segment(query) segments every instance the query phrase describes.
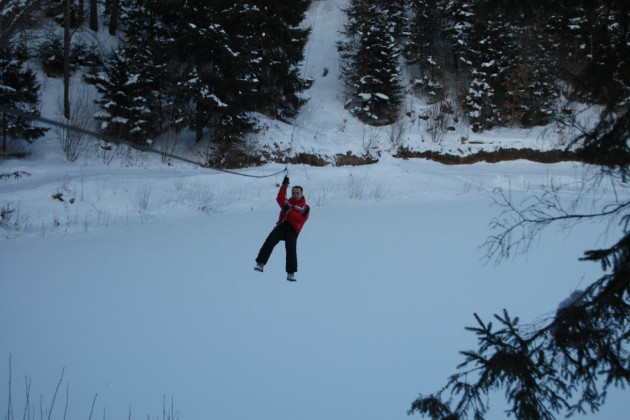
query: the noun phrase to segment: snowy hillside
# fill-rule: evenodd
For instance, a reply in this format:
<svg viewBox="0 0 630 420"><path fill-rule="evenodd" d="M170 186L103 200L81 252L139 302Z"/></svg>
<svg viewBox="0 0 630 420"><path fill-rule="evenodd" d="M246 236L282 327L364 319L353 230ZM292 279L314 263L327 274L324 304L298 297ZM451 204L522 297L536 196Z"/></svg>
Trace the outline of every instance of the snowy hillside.
<svg viewBox="0 0 630 420"><path fill-rule="evenodd" d="M255 139L264 147L330 156L349 153L358 155L378 143L381 154L378 164L359 166L287 166L292 185L302 185L312 212L298 240L299 269L296 284L285 281L283 245L277 246L263 274L252 271L256 253L278 217L275 197L282 173L262 179L219 172L176 161L165 166L158 156L131 151L103 154L96 144L75 163L66 163L53 130L35 144L29 159L0 161L0 205L5 216L0 235L0 409L2 419L45 418L58 419L178 418L182 420L227 419L403 419L416 396L437 391L462 359L457 352L475 347L474 336L463 329L474 323L473 312L486 319L506 308L527 323L551 317L562 299L602 274L598 265L577 261L584 250L609 244L619 228L586 223L569 231L548 229L528 255L495 266L486 263L481 245L489 234L488 223L500 210L493 204L493 191L499 187L519 200L536 192L540 186L554 186L568 202L578 196L586 168L572 163L546 165L523 161L450 167L424 160L392 158L387 128L365 128L343 109L336 48L344 0L314 1L306 22L313 28L303 72L316 81L307 94L309 101L293 126L270 120ZM402 142L412 148L456 153L460 148L531 147L546 150L561 142L550 127L534 130L498 130L475 137L463 125L436 144L427 137L424 121L416 118L426 104L409 98L410 119ZM613 391L601 412L577 418L625 420L630 406L622 391ZM57 115L59 81L41 79L46 95L41 114L53 118ZM236 171L243 175L264 176L282 171L286 165L274 163ZM605 187L589 193L596 202L611 202L617 192ZM498 395L489 419L505 419L503 395Z"/></svg>
<svg viewBox="0 0 630 420"><path fill-rule="evenodd" d="M495 151L499 149L526 148L545 151L564 148L575 133L570 128L555 124L531 129L510 129L502 128L474 134L464 122L449 122L450 130L431 132L434 123L430 116L435 106L408 93L402 111L406 116L397 126L375 127L364 126L344 108L343 83L339 78L339 56L336 43L340 40L344 16L342 8L347 7L347 1L343 0L314 1L305 23L314 30L306 49L306 57L302 76L316 80L306 95L308 101L294 126L287 126L276 122L270 123L269 131L256 138L272 148L275 142L285 147L287 139L292 146L293 155L300 152L320 154L327 157L350 153L357 156L395 153L400 146L415 152L434 151L444 154L467 155L483 151ZM594 111L574 104L579 120L587 126L593 122Z"/></svg>

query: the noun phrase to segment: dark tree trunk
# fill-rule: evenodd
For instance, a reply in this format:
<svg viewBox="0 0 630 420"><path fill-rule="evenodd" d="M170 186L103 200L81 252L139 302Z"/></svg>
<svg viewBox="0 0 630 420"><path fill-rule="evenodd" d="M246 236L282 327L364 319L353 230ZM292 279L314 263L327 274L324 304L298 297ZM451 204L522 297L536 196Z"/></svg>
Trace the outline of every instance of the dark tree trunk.
<svg viewBox="0 0 630 420"><path fill-rule="evenodd" d="M119 9L119 0L111 0L110 4L111 6L111 13L109 29L109 34L111 35L115 35L117 30L118 13Z"/></svg>
<svg viewBox="0 0 630 420"><path fill-rule="evenodd" d="M3 140L2 145L2 151L5 155L7 151L7 127L8 123L6 113L2 113L2 136Z"/></svg>
<svg viewBox="0 0 630 420"><path fill-rule="evenodd" d="M98 13L97 0L90 0L90 21L89 26L92 31L98 31Z"/></svg>
<svg viewBox="0 0 630 420"><path fill-rule="evenodd" d="M64 116L68 121L70 118L70 112L69 89L69 67L70 33L70 0L66 0L65 5L65 14L64 37L64 53L63 68L64 90Z"/></svg>
<svg viewBox="0 0 630 420"><path fill-rule="evenodd" d="M85 16L85 9L84 11L85 5L85 0L78 0L77 15L77 20L76 27L79 27L83 23Z"/></svg>

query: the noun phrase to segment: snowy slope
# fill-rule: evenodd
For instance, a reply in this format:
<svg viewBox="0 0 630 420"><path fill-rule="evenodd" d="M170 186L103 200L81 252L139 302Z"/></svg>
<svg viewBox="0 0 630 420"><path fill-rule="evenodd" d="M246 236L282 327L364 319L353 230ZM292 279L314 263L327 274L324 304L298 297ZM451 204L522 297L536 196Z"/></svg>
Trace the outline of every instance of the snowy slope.
<svg viewBox="0 0 630 420"><path fill-rule="evenodd" d="M396 160L384 154L379 164L359 167L328 167L288 166L291 182L302 185L313 212L298 241L299 267L296 284L285 282L283 246L278 246L263 274L252 271L254 257L277 217L275 194L282 175L262 179L242 177L177 163L165 167L158 158L131 153L114 157L108 165L93 152L72 165L64 161L52 132L35 146L32 159L0 161L0 174L23 174L0 179L0 207L12 210L13 229L0 229L0 412L3 419L47 416L63 368L63 378L50 418L87 419L96 395L93 418L163 418L163 397L180 419L403 419L416 395L438 390L461 360L458 351L475 347L474 337L463 328L474 323L473 312L486 319L505 308L526 323L552 316L559 301L601 274L597 265L576 261L584 250L608 244L618 236L615 226L603 237L604 225L584 224L570 231L548 230L528 255L495 266L486 264L480 246L489 234L488 221L501 210L492 205L495 188L509 190L517 201L536 192L540 185L560 187L567 202L581 194L582 167L571 163L544 165L520 161L493 165L445 166L422 160ZM274 121L259 137L259 142L291 144L295 152L360 153L369 134L342 107L335 48L344 0L315 1L306 20L314 27L303 72L316 81L294 128ZM588 419L625 419L630 406L621 391L614 391L602 411ZM486 134L485 143L503 140L521 146L543 141L535 131L503 131ZM57 82L48 81L44 115L55 116ZM241 171L248 175L264 175L281 171L285 165L271 164ZM604 203L613 199L613 190L592 191L594 201ZM405 141L419 145L423 128L416 123ZM500 395L489 418L505 419ZM465 131L448 140L455 146Z"/></svg>
<svg viewBox="0 0 630 420"><path fill-rule="evenodd" d="M269 122L262 134L257 137L257 141L268 145L272 150L275 142L284 149L291 145L291 152L317 153L327 157L348 153L360 156L366 152L366 146L373 146L385 154L395 152L400 145L412 151L435 151L447 154L464 155L482 151L494 151L500 148L530 148L538 150L562 149L576 133L569 128L554 124L528 129L500 128L475 134L464 122L457 123L449 121L454 130L443 133L440 139L435 139L426 132L432 121L424 118L436 106L410 94L410 86L405 86L407 95L401 110L405 116L402 120L403 134L399 144L393 146L390 138L391 127L365 127L344 108L343 82L339 78L340 70L336 43L341 39L344 19L343 8L348 7L348 0L314 1L305 19L305 25L312 28L312 34L306 48L302 76L314 79L314 85L306 94L308 101L293 127L275 121ZM595 111L573 103L578 119L587 126L594 121Z"/></svg>

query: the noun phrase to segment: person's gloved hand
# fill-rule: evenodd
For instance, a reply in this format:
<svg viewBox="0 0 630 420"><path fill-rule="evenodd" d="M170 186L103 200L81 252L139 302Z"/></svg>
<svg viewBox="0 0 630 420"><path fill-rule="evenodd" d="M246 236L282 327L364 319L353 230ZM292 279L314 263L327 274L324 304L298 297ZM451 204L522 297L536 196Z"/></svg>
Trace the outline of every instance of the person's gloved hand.
<svg viewBox="0 0 630 420"><path fill-rule="evenodd" d="M282 183L284 185L289 185L289 177L287 176L285 176Z"/></svg>
<svg viewBox="0 0 630 420"><path fill-rule="evenodd" d="M286 203L283 207L283 211L288 214L291 209L291 205L288 203Z"/></svg>

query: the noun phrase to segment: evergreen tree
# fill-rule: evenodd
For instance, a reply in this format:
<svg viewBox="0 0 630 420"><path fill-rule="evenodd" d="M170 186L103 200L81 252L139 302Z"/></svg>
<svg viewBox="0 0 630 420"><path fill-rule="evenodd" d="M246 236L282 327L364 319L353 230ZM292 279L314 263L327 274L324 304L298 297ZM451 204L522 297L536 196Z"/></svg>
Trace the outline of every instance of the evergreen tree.
<svg viewBox="0 0 630 420"><path fill-rule="evenodd" d="M524 127L548 124L554 116L559 93L557 82L559 75L557 68L557 55L553 37L546 26L544 16L532 23L523 25L520 34L520 41L522 48L518 63L511 73L509 78L520 77L519 83L511 87L515 90L507 92L513 96L506 98L509 112L513 112L510 116L511 121L520 123Z"/></svg>
<svg viewBox="0 0 630 420"><path fill-rule="evenodd" d="M557 47L555 49L558 74L561 79L569 83L573 82L573 77L585 66L583 65L592 59L592 33L594 22L594 17L589 15L593 13L584 9L579 2L571 2L550 12L546 22L546 32L552 35L555 40Z"/></svg>
<svg viewBox="0 0 630 420"><path fill-rule="evenodd" d="M148 0L143 2L119 1L120 22L125 30L124 48L118 53L120 59L111 61L109 65L128 66L130 59L136 61L134 72L143 75L143 81L136 86L145 90L141 96L154 118L150 125L161 131L172 129L178 130L185 127L195 132L196 140L200 141L206 136L218 144L227 145L233 140L240 139L253 128L254 122L251 112L256 111L280 118L295 116L303 102L298 94L310 85L301 78L297 66L303 58L303 50L310 30L299 28L310 0L287 4L279 1L259 0L246 3L223 1L208 2L197 0L180 1L174 9L172 2L161 0Z"/></svg>
<svg viewBox="0 0 630 420"><path fill-rule="evenodd" d="M346 107L359 119L370 124L386 124L395 121L402 101L402 89L400 77L401 70L399 64L400 50L396 41L397 28L394 19L390 19L390 10L386 8L388 1L374 2L363 0L353 0L346 12L348 19L344 32L346 40L339 45L342 61L342 76L347 86L347 98Z"/></svg>
<svg viewBox="0 0 630 420"><path fill-rule="evenodd" d="M497 105L503 108L503 118L506 123L520 124L525 127L548 124L554 114L558 95L557 80L558 76L557 65L557 40L549 23L549 15L555 16L553 9L548 14L546 10L512 11L506 13L506 18L510 19L511 25L513 29L515 50L518 53L513 56L509 72L501 84L505 91L504 103Z"/></svg>
<svg viewBox="0 0 630 420"><path fill-rule="evenodd" d="M249 57L249 66L254 86L248 95L254 105L254 109L272 116L282 118L290 118L295 116L305 101L298 95L310 86L311 82L301 77L298 65L304 58L304 49L311 29L299 27L312 0L303 0L288 2L277 0L259 0L240 8L241 25L228 25L233 28L238 50Z"/></svg>
<svg viewBox="0 0 630 420"><path fill-rule="evenodd" d="M224 143L241 137L252 128L253 122L245 112L241 98L244 93L242 88L245 78L243 74L241 52L236 47L230 31L223 23L224 14L234 6L229 2L224 5L212 5L200 0L188 0L180 5L177 12L163 17L167 31L174 40L172 54L179 66L177 89L177 98L183 109L189 110L185 116L187 126L196 133L196 141L202 141L204 129L208 129L213 140Z"/></svg>
<svg viewBox="0 0 630 420"><path fill-rule="evenodd" d="M151 114L150 126L154 127L153 131L157 134L171 128L180 129L182 113L174 104L175 98L174 87L175 81L173 75L176 71L176 64L171 57L173 39L167 37L164 25L161 19L161 13L166 13L170 8L168 4L159 0L148 0L141 2L121 3L122 17L125 28L124 47L122 51L127 59L133 61L138 73L143 75L144 79L142 85L145 90L142 95Z"/></svg>
<svg viewBox="0 0 630 420"><path fill-rule="evenodd" d="M27 57L25 49L9 44L0 45L0 102L4 107L39 117L39 91L40 87L32 70L24 67ZM2 151L5 155L9 151L8 140L22 139L29 143L43 136L48 129L35 126L32 120L24 117L14 115L3 110L0 114L0 120L2 135Z"/></svg>
<svg viewBox="0 0 630 420"><path fill-rule="evenodd" d="M147 84L151 82L150 76L144 73L141 63L130 56L122 46L112 53L106 62L105 71L91 77L90 81L95 84L97 91L101 94L101 98L96 101L101 107L102 111L97 113L95 118L101 121L101 127L108 135L138 144L145 144L154 133L153 115L150 105L153 101L148 97L152 93Z"/></svg>
<svg viewBox="0 0 630 420"><path fill-rule="evenodd" d="M473 64L470 60L470 51L473 47L473 34L474 22L476 18L475 11L476 0L448 0L445 9L445 18L447 22L444 29L445 39L452 50L452 64L458 77L466 77L468 71Z"/></svg>
<svg viewBox="0 0 630 420"><path fill-rule="evenodd" d="M590 47L591 58L584 70L583 76L578 79L578 87L581 93L581 99L600 104L620 104L627 100L629 95L628 76L629 58L625 54L629 48L627 39L630 26L629 5L625 2L619 2L611 0L598 0L595 4L595 11L591 14L592 18L590 25L591 32Z"/></svg>
<svg viewBox="0 0 630 420"><path fill-rule="evenodd" d="M46 40L39 45L38 52L39 59L41 60L42 66L44 71L48 77L59 77L63 75L63 41L62 36L54 35L51 39Z"/></svg>
<svg viewBox="0 0 630 420"><path fill-rule="evenodd" d="M463 103L473 131L486 130L497 125L518 124L526 127L549 122L555 111L555 103L558 97L555 45L555 40L546 27L547 18L544 13L537 14L538 19L525 18L522 11L490 7L492 2L479 0L474 3L466 2L468 9L456 9L456 1L450 4L452 16L460 18L450 36L457 46L454 50L460 70L470 82Z"/></svg>
<svg viewBox="0 0 630 420"><path fill-rule="evenodd" d="M505 15L499 14L482 19L478 12L475 12L475 21L471 31L469 46L465 51L465 63L470 66L470 86L464 102L473 131L485 130L502 123L502 110L500 106L504 104L506 89L504 83L509 77L515 65L515 58L521 50L515 38L515 27L507 20Z"/></svg>
<svg viewBox="0 0 630 420"><path fill-rule="evenodd" d="M406 32L408 36L405 52L408 65L412 68L412 83L414 87L424 94L429 96L433 102L443 98L444 87L441 79L442 63L445 58L445 46L442 41L445 28L444 24L446 12L444 0L410 0L410 6L411 16L408 21L408 28Z"/></svg>

